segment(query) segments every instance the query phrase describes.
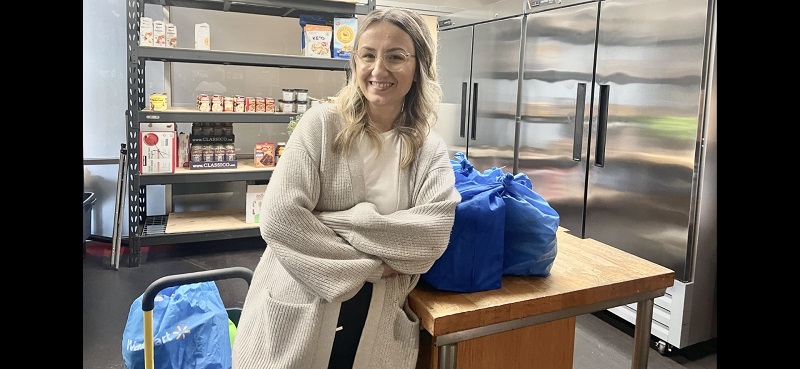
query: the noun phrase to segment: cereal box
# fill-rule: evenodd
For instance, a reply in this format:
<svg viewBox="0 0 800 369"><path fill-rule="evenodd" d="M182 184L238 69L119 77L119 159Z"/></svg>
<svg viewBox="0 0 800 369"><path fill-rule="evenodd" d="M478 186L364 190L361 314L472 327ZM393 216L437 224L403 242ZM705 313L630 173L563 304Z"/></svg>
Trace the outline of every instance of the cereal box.
<svg viewBox="0 0 800 369"><path fill-rule="evenodd" d="M330 26L308 24L304 26L304 33L305 41L304 56L323 58L331 58L332 27Z"/></svg>
<svg viewBox="0 0 800 369"><path fill-rule="evenodd" d="M334 18L333 43L333 58L346 59L350 59L353 50L357 28L357 18Z"/></svg>

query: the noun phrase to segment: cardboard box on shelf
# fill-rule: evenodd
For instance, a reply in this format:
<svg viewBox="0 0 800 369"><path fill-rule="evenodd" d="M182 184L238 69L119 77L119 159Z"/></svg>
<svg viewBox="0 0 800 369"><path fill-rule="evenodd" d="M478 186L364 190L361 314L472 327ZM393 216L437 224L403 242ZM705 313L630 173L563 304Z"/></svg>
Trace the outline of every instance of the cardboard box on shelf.
<svg viewBox="0 0 800 369"><path fill-rule="evenodd" d="M140 17L139 46L154 46L153 19L149 17Z"/></svg>
<svg viewBox="0 0 800 369"><path fill-rule="evenodd" d="M276 146L275 142L257 142L254 147L254 166L257 168L267 168L276 166L275 153Z"/></svg>
<svg viewBox="0 0 800 369"><path fill-rule="evenodd" d="M350 59L353 51L356 33L358 28L357 23L357 18L334 18L333 41L333 58L344 59Z"/></svg>
<svg viewBox="0 0 800 369"><path fill-rule="evenodd" d="M174 173L178 162L177 140L176 123L151 123L140 123L139 140L140 153L139 151L140 160L139 164L141 173Z"/></svg>
<svg viewBox="0 0 800 369"><path fill-rule="evenodd" d="M176 139L176 134L174 131L166 132L157 132L140 131L140 163L141 173L174 173L177 164Z"/></svg>
<svg viewBox="0 0 800 369"><path fill-rule="evenodd" d="M166 23L162 20L153 20L153 24L154 46L159 47L166 47Z"/></svg>
<svg viewBox="0 0 800 369"><path fill-rule="evenodd" d="M268 185L247 185L246 192L246 216L245 223L258 223L260 219L260 211L262 204L263 195Z"/></svg>
<svg viewBox="0 0 800 369"><path fill-rule="evenodd" d="M190 147L189 134L184 132L180 132L178 138L178 166L180 167L189 168L190 164Z"/></svg>
<svg viewBox="0 0 800 369"><path fill-rule="evenodd" d="M171 23L166 23L165 34L166 32L166 47L173 48L177 48L177 28L175 24Z"/></svg>
<svg viewBox="0 0 800 369"><path fill-rule="evenodd" d="M202 23L198 24L195 24L195 43L194 49L199 50L210 50L210 27L208 23Z"/></svg>
<svg viewBox="0 0 800 369"><path fill-rule="evenodd" d="M140 123L140 132L145 131L153 132L157 132L176 131L176 124L173 122L147 122L145 123Z"/></svg>

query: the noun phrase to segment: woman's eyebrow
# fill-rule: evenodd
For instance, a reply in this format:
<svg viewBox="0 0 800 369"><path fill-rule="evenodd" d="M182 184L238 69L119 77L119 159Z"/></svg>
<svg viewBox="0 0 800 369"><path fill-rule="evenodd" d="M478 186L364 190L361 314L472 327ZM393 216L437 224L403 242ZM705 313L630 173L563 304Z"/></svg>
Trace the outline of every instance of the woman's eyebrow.
<svg viewBox="0 0 800 369"><path fill-rule="evenodd" d="M396 47L392 47L386 50L386 52L399 51L405 52L409 53L409 52L405 50L405 48L398 46L394 46ZM359 46L358 50L359 49L366 49L370 51L377 51L377 49L373 47L367 46Z"/></svg>

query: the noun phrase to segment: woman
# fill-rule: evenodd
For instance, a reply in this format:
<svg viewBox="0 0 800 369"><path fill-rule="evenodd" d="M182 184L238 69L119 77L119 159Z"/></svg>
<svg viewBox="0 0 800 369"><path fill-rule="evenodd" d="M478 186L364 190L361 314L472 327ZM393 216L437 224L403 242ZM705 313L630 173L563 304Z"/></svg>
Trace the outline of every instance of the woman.
<svg viewBox="0 0 800 369"><path fill-rule="evenodd" d="M421 17L410 10L380 8L367 15L359 26L350 63L351 77L334 102L313 107L304 114L292 134L275 169L263 199L260 228L267 247L256 268L239 323L233 351L233 368L327 369L338 368L415 368L418 351L419 321L408 305L406 299L420 277L446 249L460 196L454 186L454 176L444 140L431 130L441 96L434 59L435 53L432 37Z"/></svg>

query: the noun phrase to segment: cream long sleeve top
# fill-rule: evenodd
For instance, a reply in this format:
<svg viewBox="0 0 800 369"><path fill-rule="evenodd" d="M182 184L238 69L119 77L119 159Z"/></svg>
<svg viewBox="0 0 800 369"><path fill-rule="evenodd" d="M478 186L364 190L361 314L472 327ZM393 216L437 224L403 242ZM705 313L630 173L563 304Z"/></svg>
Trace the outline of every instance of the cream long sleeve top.
<svg viewBox="0 0 800 369"><path fill-rule="evenodd" d="M332 103L309 108L292 134L269 182L262 204L259 228L267 246L256 268L243 308L233 349L233 369L268 368L291 369L326 369L342 301L350 298L368 281L374 283L372 299L353 368L377 369L382 368L412 369L416 365L419 335L419 320L409 308L406 299L419 280L419 274L426 272L447 247L460 195L454 186L454 175L443 138L431 130L413 165L399 172L398 211L381 215L374 204L367 202L362 159L355 150L346 157L332 152L332 142L343 125L343 118ZM384 262L399 273L382 279Z"/></svg>

